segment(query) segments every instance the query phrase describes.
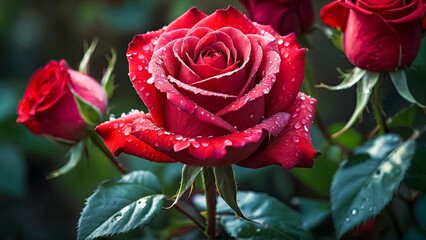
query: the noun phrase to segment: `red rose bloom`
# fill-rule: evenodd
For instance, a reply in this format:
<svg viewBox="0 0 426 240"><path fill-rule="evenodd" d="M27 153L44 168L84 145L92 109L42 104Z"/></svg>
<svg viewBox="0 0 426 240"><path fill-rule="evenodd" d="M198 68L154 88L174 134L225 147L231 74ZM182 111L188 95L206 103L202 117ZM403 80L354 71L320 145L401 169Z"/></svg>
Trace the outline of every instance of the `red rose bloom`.
<svg viewBox="0 0 426 240"><path fill-rule="evenodd" d="M103 123L96 128L110 150L116 155L123 152L157 162L180 162L191 165L204 166L217 166L233 164L255 168L280 163L285 169L297 166L311 167L317 153L312 146L309 133L315 108L315 100L299 92L304 72L304 57L305 49L300 49L294 35L282 37L269 27L253 23L235 9L219 10L208 16L194 8L184 14L168 26L160 30L135 36L128 49L129 75L134 87L149 110L148 114L136 111L120 118Z"/></svg>
<svg viewBox="0 0 426 240"><path fill-rule="evenodd" d="M305 33L309 30L313 23L314 17L314 13L311 0L240 0L244 5L251 19L261 24L270 25L281 35L286 35L293 32L298 33Z"/></svg>
<svg viewBox="0 0 426 240"><path fill-rule="evenodd" d="M392 71L409 66L415 58L419 50L422 34L422 30L426 30L425 3L421 0L404 1L398 0L388 0L384 1L372 0L358 0L354 1L344 0L336 0L322 8L320 16L325 24L343 31L343 47L347 57L352 64L363 69L379 72L384 71Z"/></svg>
<svg viewBox="0 0 426 240"><path fill-rule="evenodd" d="M68 68L65 61L51 61L45 66L37 70L32 77L27 87L23 97L18 106L18 115L17 122L25 124L30 130L36 134L43 134L61 141L70 142L75 142L83 138L87 131L87 125L81 116L78 109L74 94L90 104L104 114L107 112L107 97L105 92L97 81L86 75Z"/></svg>

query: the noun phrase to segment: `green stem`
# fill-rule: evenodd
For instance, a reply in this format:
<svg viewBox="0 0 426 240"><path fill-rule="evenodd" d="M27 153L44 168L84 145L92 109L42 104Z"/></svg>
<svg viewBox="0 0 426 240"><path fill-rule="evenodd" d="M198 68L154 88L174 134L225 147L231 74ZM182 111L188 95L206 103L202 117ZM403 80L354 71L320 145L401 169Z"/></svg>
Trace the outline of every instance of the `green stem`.
<svg viewBox="0 0 426 240"><path fill-rule="evenodd" d="M104 154L122 174L126 174L127 172L118 162L115 156L111 153L97 133L93 131L90 131L90 138L92 141Z"/></svg>
<svg viewBox="0 0 426 240"><path fill-rule="evenodd" d="M374 116L376 120L377 125L379 129L379 133L382 134L387 133L389 130L387 126L385 118L383 112L382 101L381 96L383 80L383 76L381 76L374 88L372 93L371 102L373 109Z"/></svg>
<svg viewBox="0 0 426 240"><path fill-rule="evenodd" d="M213 171L213 169L207 167L203 169L203 176L205 191L207 210L207 221L206 236L207 234L209 240L217 239L216 238L216 203L217 199L216 190L215 179Z"/></svg>

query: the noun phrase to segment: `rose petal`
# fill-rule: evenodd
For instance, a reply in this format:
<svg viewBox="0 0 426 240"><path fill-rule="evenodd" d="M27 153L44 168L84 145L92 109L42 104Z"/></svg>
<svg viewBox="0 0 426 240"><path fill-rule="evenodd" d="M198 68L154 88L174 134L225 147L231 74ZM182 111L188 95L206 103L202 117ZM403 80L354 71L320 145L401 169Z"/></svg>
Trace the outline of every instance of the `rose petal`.
<svg viewBox="0 0 426 240"><path fill-rule="evenodd" d="M137 138L130 134L132 129L132 124L135 119L148 117L147 115L141 112L135 111L125 116L105 122L97 126L95 130L103 139L106 145L111 152L116 156L123 152L132 155L140 157L151 161L160 162L174 162L176 161L164 154L155 150L151 147Z"/></svg>
<svg viewBox="0 0 426 240"><path fill-rule="evenodd" d="M241 30L245 34L261 34L260 29L256 28L252 21L251 21L244 15L232 6L230 6L226 9L220 9L216 11L212 14L201 20L201 21L194 25L194 27L205 27L210 28L214 30L219 29L225 27L229 27Z"/></svg>
<svg viewBox="0 0 426 240"><path fill-rule="evenodd" d="M233 164L244 159L249 156L257 149L268 132L272 135L277 135L284 129L288 121L289 115L285 113L279 113L271 117L260 124L250 129L224 136L208 138L190 138L160 129L148 118L137 118L133 124L133 129L132 134L142 141L148 144L159 151L163 152L183 163L187 164L203 166L217 166Z"/></svg>
<svg viewBox="0 0 426 240"><path fill-rule="evenodd" d="M191 28L196 24L206 17L207 15L196 8L191 8L174 21L167 26L167 31L171 31L173 30L187 28Z"/></svg>
<svg viewBox="0 0 426 240"><path fill-rule="evenodd" d="M348 19L348 24L343 36L343 47L349 61L354 65L360 68L375 72L386 71L393 71L399 67L401 62L401 40L397 32L377 14L372 14L366 15L356 11L350 11ZM381 51L378 49L387 49Z"/></svg>
<svg viewBox="0 0 426 240"><path fill-rule="evenodd" d="M423 32L426 31L426 14L422 17L421 22Z"/></svg>
<svg viewBox="0 0 426 240"><path fill-rule="evenodd" d="M164 118L163 111L164 113L165 94L157 91L153 85L148 83L148 81L151 77L151 73L148 72L148 64L151 59L154 47L156 47L151 43L163 33L164 29L158 31L152 32L146 34L136 35L131 42L127 51L127 54L129 66L129 76L132 83L139 96L147 107L155 122L161 126L164 124Z"/></svg>
<svg viewBox="0 0 426 240"><path fill-rule="evenodd" d="M300 47L295 34L290 34L284 37L278 36L277 39L278 47L281 59L280 70L277 74L276 81L273 86L270 94L266 96L267 116L269 116L275 113L284 111L292 104L298 93L304 78L304 62L306 49Z"/></svg>
<svg viewBox="0 0 426 240"><path fill-rule="evenodd" d="M269 94L274 82L276 81L276 74L279 70L280 60L279 54L277 52L275 40L274 38L269 38L257 35L250 35L249 38L253 45L258 44L263 50L263 56L261 66L259 67L260 77L262 78L258 84L247 93L243 97L239 98L216 114L220 116L225 114L229 112L236 111L240 109L245 106L248 102L253 101L260 97Z"/></svg>
<svg viewBox="0 0 426 240"><path fill-rule="evenodd" d="M332 2L324 6L320 11L320 17L324 23L325 24L333 28L336 28L342 31L344 31L346 27L347 23L347 18L349 13L349 9L341 5L339 1L332 1Z"/></svg>
<svg viewBox="0 0 426 240"><path fill-rule="evenodd" d="M218 34L215 36L219 39L217 40L221 42L227 47L227 49L229 52L230 56L228 58L228 64L226 65L231 65L234 60L235 62L235 60L237 56L237 50L236 50L234 45L233 40L229 35L225 34ZM199 38L200 39L207 35L209 33L213 32L214 30L204 27L199 27L192 29L188 32L187 36L195 36Z"/></svg>
<svg viewBox="0 0 426 240"><path fill-rule="evenodd" d="M81 73L71 69L67 69L70 76L69 81L70 88L72 89L73 93L77 95L83 99L93 107L99 110L101 114L106 114L108 105L107 103L108 99L105 91L99 83L92 78L87 75Z"/></svg>
<svg viewBox="0 0 426 240"><path fill-rule="evenodd" d="M286 169L290 169L294 167L312 167L315 157L319 154L312 146L310 135L310 130L315 108L316 100L300 92L294 103L290 110L291 117L285 129L276 137L271 139L270 143L264 145L267 147L258 151L258 153L243 161L237 164L241 166L251 168L258 168L271 165L280 165Z"/></svg>
<svg viewBox="0 0 426 240"><path fill-rule="evenodd" d="M247 79L245 70L246 72L247 65L250 60L252 49L250 41L247 36L238 30L227 27L224 27L217 31L210 33L216 38L207 38L213 41L214 39L227 41L229 36L232 40L234 44L230 47L235 47L236 51L234 62L238 63L238 68L232 71L228 71L223 73L191 84L193 85L197 85L197 87L216 92L220 92L226 94L237 95L242 87L246 84Z"/></svg>
<svg viewBox="0 0 426 240"><path fill-rule="evenodd" d="M151 80L147 84L152 84L161 92L166 94L167 100L170 103L177 109L192 115L197 119L201 121L209 124L216 127L222 128L230 132L234 132L236 129L224 121L219 117L214 116L214 115L205 109L196 104L174 88L174 86L168 81L166 72L165 72L163 63L161 59L163 52L159 50L155 52L152 58L153 59L149 64L149 69L153 74ZM166 114L166 119L169 121L171 118L171 114L170 116ZM170 45L166 45L164 48L168 47ZM173 124L168 126L175 126ZM164 125L158 125L161 126L166 126Z"/></svg>

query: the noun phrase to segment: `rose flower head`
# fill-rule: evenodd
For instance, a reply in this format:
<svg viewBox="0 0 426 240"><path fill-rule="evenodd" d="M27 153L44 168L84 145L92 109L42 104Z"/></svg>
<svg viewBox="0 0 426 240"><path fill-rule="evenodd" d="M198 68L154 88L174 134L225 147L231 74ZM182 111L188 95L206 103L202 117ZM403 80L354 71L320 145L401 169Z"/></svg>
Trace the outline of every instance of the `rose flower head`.
<svg viewBox="0 0 426 240"><path fill-rule="evenodd" d="M150 113L145 113L135 110L117 119L113 119L98 126L96 130L104 140L110 151L117 155L122 152L158 162L181 162L185 164L197 166L220 166L234 164L254 168L276 164L288 169L296 166L311 167L317 154L311 143L310 131L316 100L309 97L299 91L304 76L304 59L305 49L300 48L294 34L283 37L268 26L263 26L252 22L236 9L230 7L207 15L194 8L189 10L169 25L160 30L135 36L128 48L129 76L134 87Z"/></svg>
<svg viewBox="0 0 426 240"><path fill-rule="evenodd" d="M22 123L35 134L42 134L60 141L73 143L82 139L87 133L88 127L81 114L78 107L76 97L77 97L94 108L102 114L106 114L107 108L107 95L99 83L89 76L69 68L64 60L58 61L51 61L34 73L29 82L23 97L19 103L18 108L18 115L17 122Z"/></svg>
<svg viewBox="0 0 426 240"><path fill-rule="evenodd" d="M313 23L314 17L314 13L311 0L240 0L246 9L248 14L252 20L265 25L269 25L275 29L280 35L286 35L293 32L298 33L305 33L309 31Z"/></svg>
<svg viewBox="0 0 426 240"><path fill-rule="evenodd" d="M348 59L353 65L366 70L377 72L384 72L393 71L410 66L414 60L419 50L422 36L422 31L426 31L426 5L423 0L413 0L409 1L393 0L380 1L374 0L357 0L353 1L345 0L336 0L324 6L321 10L320 16L325 24L338 29L343 32L343 48Z"/></svg>

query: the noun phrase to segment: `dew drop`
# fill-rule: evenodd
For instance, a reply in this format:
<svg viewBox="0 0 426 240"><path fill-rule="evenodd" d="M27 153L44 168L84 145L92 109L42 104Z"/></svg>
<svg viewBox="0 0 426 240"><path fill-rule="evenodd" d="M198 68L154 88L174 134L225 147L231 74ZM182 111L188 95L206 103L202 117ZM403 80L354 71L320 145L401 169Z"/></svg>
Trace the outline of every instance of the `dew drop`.
<svg viewBox="0 0 426 240"><path fill-rule="evenodd" d="M232 145L232 141L228 139L227 138L224 142L224 145L227 146L231 146Z"/></svg>
<svg viewBox="0 0 426 240"><path fill-rule="evenodd" d="M122 214L118 214L113 217L113 221L117 221L117 222L121 220L123 218Z"/></svg>
<svg viewBox="0 0 426 240"><path fill-rule="evenodd" d="M354 216L358 214L358 210L355 208L351 210L351 214Z"/></svg>
<svg viewBox="0 0 426 240"><path fill-rule="evenodd" d="M295 129L300 129L301 127L301 123L300 122L296 122L294 126Z"/></svg>
<svg viewBox="0 0 426 240"><path fill-rule="evenodd" d="M200 145L204 146L202 147L206 147L210 144L208 142L204 142Z"/></svg>
<svg viewBox="0 0 426 240"><path fill-rule="evenodd" d="M278 43L278 45L284 44L282 43L284 42L283 39L279 39L277 43Z"/></svg>
<svg viewBox="0 0 426 240"><path fill-rule="evenodd" d="M284 58L288 58L289 57L289 53L287 51L284 55Z"/></svg>
<svg viewBox="0 0 426 240"><path fill-rule="evenodd" d="M298 136L292 136L292 138L291 138L293 142L298 143L300 140Z"/></svg>
<svg viewBox="0 0 426 240"><path fill-rule="evenodd" d="M140 72L141 71L143 70L143 66L139 65L138 64L137 68Z"/></svg>
<svg viewBox="0 0 426 240"><path fill-rule="evenodd" d="M348 218L347 216L345 219L345 222L349 222L350 220L349 216Z"/></svg>
<svg viewBox="0 0 426 240"><path fill-rule="evenodd" d="M140 54L139 53L138 58L141 60L145 58L144 55Z"/></svg>
<svg viewBox="0 0 426 240"><path fill-rule="evenodd" d="M194 148L199 148L200 147L200 143L196 141L193 141L192 144Z"/></svg>
<svg viewBox="0 0 426 240"><path fill-rule="evenodd" d="M117 129L118 128L118 124L116 123L114 123L113 126L114 129Z"/></svg>
<svg viewBox="0 0 426 240"><path fill-rule="evenodd" d="M254 116L254 114L251 114L249 116L251 120Z"/></svg>
<svg viewBox="0 0 426 240"><path fill-rule="evenodd" d="M177 135L175 139L178 140L178 141L183 139L183 136L179 135Z"/></svg>
<svg viewBox="0 0 426 240"><path fill-rule="evenodd" d="M286 41L285 43L284 41L284 46L286 46L286 47L290 45L290 43Z"/></svg>
<svg viewBox="0 0 426 240"><path fill-rule="evenodd" d="M307 126L306 125L302 126L304 127L305 132L309 132L309 130Z"/></svg>
<svg viewBox="0 0 426 240"><path fill-rule="evenodd" d="M145 51L149 51L151 49L150 45L146 44L148 45L145 45L141 48Z"/></svg>

